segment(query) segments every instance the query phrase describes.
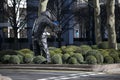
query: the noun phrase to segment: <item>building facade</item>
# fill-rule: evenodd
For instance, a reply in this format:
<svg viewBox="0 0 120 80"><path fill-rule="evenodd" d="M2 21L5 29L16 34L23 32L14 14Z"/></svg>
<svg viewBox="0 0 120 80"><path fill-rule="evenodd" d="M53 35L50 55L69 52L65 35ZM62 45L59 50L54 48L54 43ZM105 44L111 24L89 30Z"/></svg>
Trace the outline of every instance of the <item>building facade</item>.
<svg viewBox="0 0 120 80"><path fill-rule="evenodd" d="M29 42L26 41L28 40L27 37L28 39L27 32L27 25L25 19L27 14L26 9L27 9L26 0L21 0L17 1L15 0L15 2L11 0L1 0L0 3L1 3L0 7L1 5L0 20L1 18L0 23L0 31L2 39L2 48L5 49L13 49L14 45L15 47L14 43L14 39L15 35L13 29L15 27L17 30L17 40L19 44L19 48L24 48L29 46L25 45ZM16 26L15 26L12 25L16 24Z"/></svg>

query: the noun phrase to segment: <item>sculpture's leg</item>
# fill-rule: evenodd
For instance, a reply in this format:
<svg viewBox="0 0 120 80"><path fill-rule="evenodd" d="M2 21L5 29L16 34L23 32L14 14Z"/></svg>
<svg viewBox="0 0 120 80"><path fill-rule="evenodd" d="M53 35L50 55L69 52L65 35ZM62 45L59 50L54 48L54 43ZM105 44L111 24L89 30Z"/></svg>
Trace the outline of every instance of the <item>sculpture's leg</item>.
<svg viewBox="0 0 120 80"><path fill-rule="evenodd" d="M33 50L35 54L35 56L38 56L40 54L39 45L37 40L33 39Z"/></svg>
<svg viewBox="0 0 120 80"><path fill-rule="evenodd" d="M46 57L48 63L51 62L49 50L46 48L47 49L44 48L45 53Z"/></svg>
<svg viewBox="0 0 120 80"><path fill-rule="evenodd" d="M47 41L47 36L46 35L42 35L42 41L41 39L42 42L44 54L42 55L45 55L46 58L48 63L51 62L50 55L48 48Z"/></svg>

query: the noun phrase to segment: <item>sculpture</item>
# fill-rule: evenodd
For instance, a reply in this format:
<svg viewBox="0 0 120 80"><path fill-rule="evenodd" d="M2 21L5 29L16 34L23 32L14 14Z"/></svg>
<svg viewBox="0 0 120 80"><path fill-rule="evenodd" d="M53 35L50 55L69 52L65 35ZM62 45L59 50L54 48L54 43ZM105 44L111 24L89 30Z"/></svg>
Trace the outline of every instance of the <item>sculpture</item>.
<svg viewBox="0 0 120 80"><path fill-rule="evenodd" d="M40 17L38 17L35 21L33 26L32 33L33 47L33 51L34 51L36 56L39 55L39 52L41 56L42 54L45 58L46 56L47 62L48 62L52 61L50 60L50 56L47 43L47 36L45 30L45 28L49 26L52 30L53 32L55 28L58 28L58 25L53 21L56 21L55 17L52 16L49 11L44 11L46 12L42 12L40 15Z"/></svg>

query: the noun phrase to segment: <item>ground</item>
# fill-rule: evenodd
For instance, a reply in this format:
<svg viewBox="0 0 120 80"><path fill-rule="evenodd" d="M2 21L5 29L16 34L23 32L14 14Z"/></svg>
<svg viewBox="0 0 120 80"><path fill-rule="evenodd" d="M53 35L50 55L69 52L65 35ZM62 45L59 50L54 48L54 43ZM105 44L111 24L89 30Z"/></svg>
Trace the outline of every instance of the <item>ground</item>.
<svg viewBox="0 0 120 80"><path fill-rule="evenodd" d="M55 71L51 70L35 70L19 69L0 69L0 74L2 74L2 75L11 77L13 80L120 80L120 78L119 74L114 74L99 72L91 72L75 71L57 71L53 70Z"/></svg>

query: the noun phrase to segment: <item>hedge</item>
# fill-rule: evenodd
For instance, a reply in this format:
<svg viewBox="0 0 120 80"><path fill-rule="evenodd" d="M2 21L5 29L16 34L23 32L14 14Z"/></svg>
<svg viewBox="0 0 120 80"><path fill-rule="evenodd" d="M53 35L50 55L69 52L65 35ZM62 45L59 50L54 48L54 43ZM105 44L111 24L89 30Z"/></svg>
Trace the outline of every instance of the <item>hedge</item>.
<svg viewBox="0 0 120 80"><path fill-rule="evenodd" d="M95 50L90 50L92 51L88 51L86 54L86 58L87 56L91 56L91 55L95 57L97 60L98 65L99 64L103 63L104 59L101 53L99 52L101 51Z"/></svg>
<svg viewBox="0 0 120 80"><path fill-rule="evenodd" d="M86 61L87 64L97 64L97 60L95 56L94 56L91 55L87 56L85 61Z"/></svg>
<svg viewBox="0 0 120 80"><path fill-rule="evenodd" d="M64 64L67 64L70 57L70 54L66 54L68 53L64 54L63 53L62 60Z"/></svg>
<svg viewBox="0 0 120 80"><path fill-rule="evenodd" d="M68 61L69 64L79 64L79 63L75 57L70 57L70 59Z"/></svg>
<svg viewBox="0 0 120 80"><path fill-rule="evenodd" d="M54 64L62 64L62 59L61 55L57 54L56 54L51 58L51 62Z"/></svg>
<svg viewBox="0 0 120 80"><path fill-rule="evenodd" d="M16 55L11 55L10 60L9 58L9 63L14 64L20 64L20 58Z"/></svg>
<svg viewBox="0 0 120 80"><path fill-rule="evenodd" d="M34 56L31 54L25 54L24 57L24 63L32 63L33 61Z"/></svg>
<svg viewBox="0 0 120 80"><path fill-rule="evenodd" d="M97 45L95 45L91 46L91 47L87 45L76 46L70 45L72 46L62 46L61 48L49 47L49 50L51 59L51 63L54 64L102 64L106 63L104 64L116 63L120 63L120 50L108 49L104 48L106 49L99 49L97 47ZM0 51L0 63L11 64L34 64L32 63L37 64L45 64L46 62L46 58L42 56L34 56L34 52L29 49L22 49L20 50L4 50ZM106 44L106 42L104 42L100 44L99 43L99 48L100 48L100 46L102 46Z"/></svg>
<svg viewBox="0 0 120 80"><path fill-rule="evenodd" d="M9 62L11 55L4 55L1 60L2 63L9 63Z"/></svg>
<svg viewBox="0 0 120 80"><path fill-rule="evenodd" d="M42 56L36 56L33 60L34 63L37 64L42 64L46 63L46 59Z"/></svg>
<svg viewBox="0 0 120 80"><path fill-rule="evenodd" d="M82 54L78 53L76 53L71 57L75 57L76 58L78 63L80 63L80 64L84 62L84 56L83 58Z"/></svg>

